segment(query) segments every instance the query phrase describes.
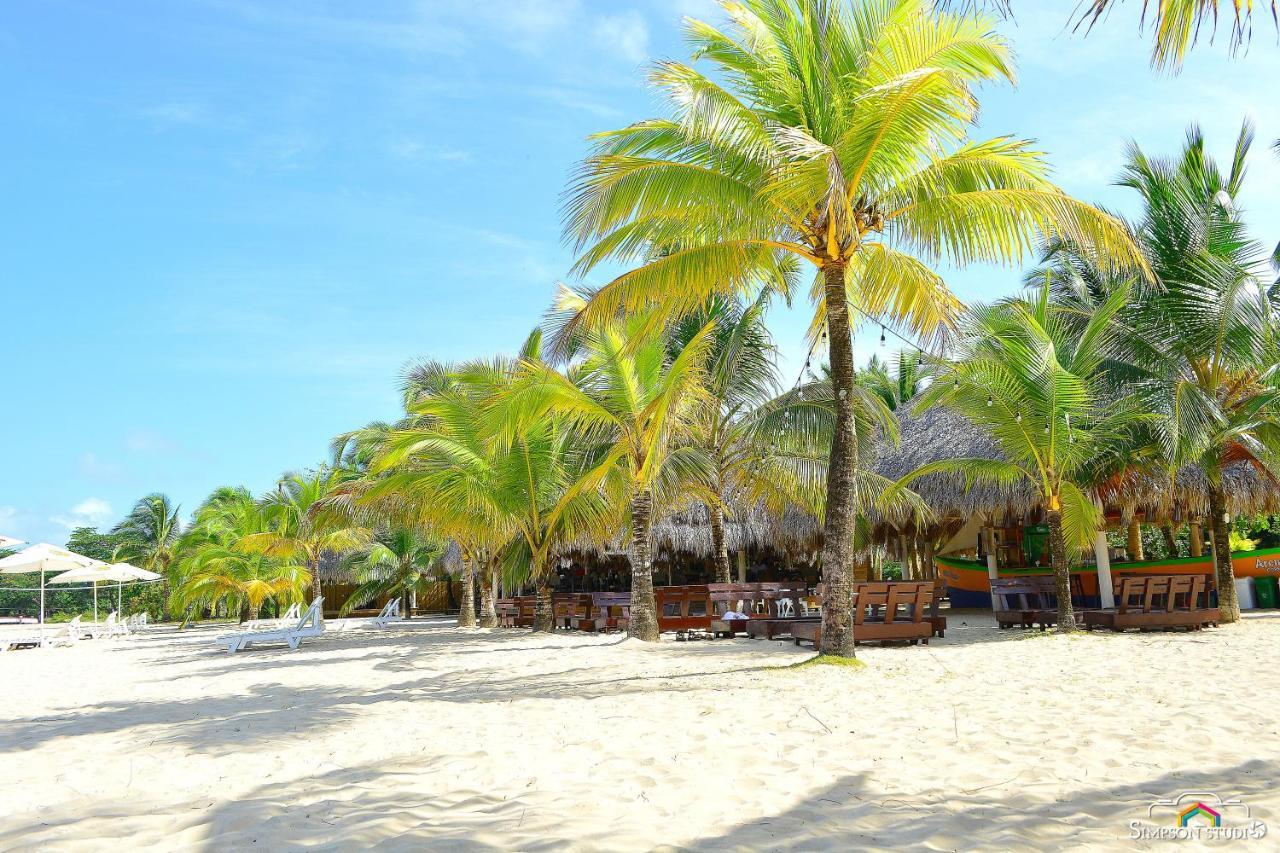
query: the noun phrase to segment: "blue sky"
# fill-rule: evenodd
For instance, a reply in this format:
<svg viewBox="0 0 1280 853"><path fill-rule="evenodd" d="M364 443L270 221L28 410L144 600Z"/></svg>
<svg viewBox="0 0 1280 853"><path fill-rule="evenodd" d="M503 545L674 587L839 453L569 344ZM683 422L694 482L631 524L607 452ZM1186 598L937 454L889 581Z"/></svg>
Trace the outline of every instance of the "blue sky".
<svg viewBox="0 0 1280 853"><path fill-rule="evenodd" d="M189 510L221 483L266 490L283 471L318 463L335 433L397 413L397 372L412 357L455 359L514 349L536 322L572 259L559 240L557 199L589 133L653 114L657 104L642 82L647 59L682 56L678 27L682 14L715 15L704 0L306 3L283 0L142 0L111 4L47 0L7 6L0 20L0 78L6 82L6 132L0 135L1 445L0 533L60 543L74 524L111 525L143 492L163 490ZM1061 31L1075 0L1035 0L1008 31L1019 57L1020 87L984 90L981 136L1011 133L1039 139L1065 188L1082 197L1128 211L1126 193L1109 186L1131 137L1151 151L1172 152L1190 121L1199 121L1224 157L1244 115L1260 130L1246 202L1257 237L1272 245L1280 236L1280 162L1261 144L1280 137L1280 53L1265 21L1249 56L1231 63L1221 47L1202 47L1179 78L1151 73L1132 2L1086 40ZM989 298L1014 288L1019 270L974 268L950 278L964 299ZM790 376L802 361L803 310L775 311L772 322ZM859 360L875 348L866 337Z"/></svg>

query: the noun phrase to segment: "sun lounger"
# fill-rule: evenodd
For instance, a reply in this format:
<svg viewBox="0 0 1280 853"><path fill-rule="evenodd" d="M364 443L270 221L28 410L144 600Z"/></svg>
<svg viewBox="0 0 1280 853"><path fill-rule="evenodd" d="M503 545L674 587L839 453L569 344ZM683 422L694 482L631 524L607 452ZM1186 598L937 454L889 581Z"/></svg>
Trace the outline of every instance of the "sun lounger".
<svg viewBox="0 0 1280 853"><path fill-rule="evenodd" d="M378 628L384 628L391 623L401 621L403 618L400 612L401 599L398 596L389 600L377 616L373 617L370 624Z"/></svg>
<svg viewBox="0 0 1280 853"><path fill-rule="evenodd" d="M1200 630L1206 626L1216 626L1220 618L1219 608L1208 606L1210 583L1205 575L1149 575L1120 578L1117 582L1116 608L1084 612L1084 624L1087 629L1106 628L1117 632L1135 628L1143 630L1183 628L1189 630Z"/></svg>
<svg viewBox="0 0 1280 853"><path fill-rule="evenodd" d="M118 615L116 611L111 611L107 617L104 623L100 625L96 624L86 629L82 629L82 633L93 639L112 638L123 636L122 627L118 620Z"/></svg>
<svg viewBox="0 0 1280 853"><path fill-rule="evenodd" d="M316 598L295 625L287 627L245 631L222 636L217 639L218 644L226 647L228 652L233 654L246 648L253 643L272 642L286 642L291 649L297 649L302 640L318 636L325 631L321 618L323 598Z"/></svg>
<svg viewBox="0 0 1280 853"><path fill-rule="evenodd" d="M284 628L296 623L302 614L300 603L294 601L282 615L276 618L250 620L244 624L243 630L263 630ZM146 614L142 614L144 623Z"/></svg>

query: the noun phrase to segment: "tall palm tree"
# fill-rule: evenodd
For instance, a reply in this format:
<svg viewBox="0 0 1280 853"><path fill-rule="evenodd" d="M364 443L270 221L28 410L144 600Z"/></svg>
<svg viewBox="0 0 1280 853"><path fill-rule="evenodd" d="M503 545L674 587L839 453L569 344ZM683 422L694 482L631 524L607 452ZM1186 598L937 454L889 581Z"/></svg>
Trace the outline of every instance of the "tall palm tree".
<svg viewBox="0 0 1280 853"><path fill-rule="evenodd" d="M924 377L923 356L918 353L900 351L896 354L893 368L874 354L864 369L858 372L856 380L859 385L875 393L891 411L896 411L914 398Z"/></svg>
<svg viewBox="0 0 1280 853"><path fill-rule="evenodd" d="M868 0L853 6L840 0L745 0L724 4L731 23L725 32L703 21L687 20L685 33L694 55L712 65L709 75L680 62L660 62L651 71L651 83L667 100L671 116L596 135L596 152L583 163L567 197L565 230L581 252L575 271L585 275L608 261L640 264L600 288L575 324L606 323L620 312L656 307L655 324L702 305L712 293L744 293L766 286L789 291L799 263L808 262L817 272L810 296L816 310L810 335L827 341L837 413L827 484L824 548L823 652L852 656L852 553L856 518L853 329L858 315L872 316L925 336L949 327L960 307L932 263L1015 262L1043 235L1065 234L1125 257L1134 251L1120 222L1066 195L1048 179L1045 158L1026 141L1008 137L968 142L978 108L975 86L1014 77L1011 52L988 18L937 13L929 0Z"/></svg>
<svg viewBox="0 0 1280 853"><path fill-rule="evenodd" d="M370 531L354 523L347 514L333 509L324 502L350 478L350 474L338 469L323 467L313 471L289 473L282 478L275 489L265 495L260 501L270 528L241 538L236 546L245 552L292 560L302 563L310 576L312 600L321 597L320 561L324 555L338 556L360 547L370 540Z"/></svg>
<svg viewBox="0 0 1280 853"><path fill-rule="evenodd" d="M726 583L732 578L725 538L726 506L752 507L762 500L771 511L780 514L789 506L798 505L815 512L821 503L834 407L819 394L780 393L774 347L764 324L764 300L744 307L739 301L716 297L705 307L683 318L673 326L668 342L672 359L710 323L713 329L704 386L708 402L695 410L688 442L704 451L710 463L709 480L703 485L714 496L724 499L707 501L717 582Z"/></svg>
<svg viewBox="0 0 1280 853"><path fill-rule="evenodd" d="M125 518L112 529L111 533L118 541L112 558L117 561L129 562L163 576L161 598L167 603L172 579L171 570L183 532L179 508L165 494L152 493L138 500ZM167 606L172 614L176 612Z"/></svg>
<svg viewBox="0 0 1280 853"><path fill-rule="evenodd" d="M506 394L508 434L553 413L587 445L592 461L580 484L583 490L596 487L627 507L630 525L631 604L628 634L646 641L657 641L659 635L652 579L651 531L656 507L670 507L680 496L719 500L700 486L709 480L710 463L702 450L688 441L699 409L709 404L703 384L715 325L707 322L673 357L668 351L664 328L640 311L607 323L584 325L575 323L588 303L579 295L562 287L555 309L570 330L564 339L571 365L562 373L546 362L524 360L522 377Z"/></svg>
<svg viewBox="0 0 1280 853"><path fill-rule="evenodd" d="M1176 71L1181 68L1187 51L1196 44L1202 32L1207 32L1211 38L1216 35L1220 17L1224 18L1228 0L1147 0L1141 0L1140 25L1145 29L1150 14L1152 33L1151 66ZM1269 9L1274 21L1280 13L1280 0L1229 0L1233 14L1229 44L1232 55L1251 40L1254 9ZM1089 31L1115 7L1121 5L1124 0L1083 0L1073 5L1077 13L1075 28ZM989 9L1005 16L1012 16L1019 4L1011 0L937 0L938 8L965 11ZM1038 5L1031 14L1043 14Z"/></svg>
<svg viewBox="0 0 1280 853"><path fill-rule="evenodd" d="M1224 623L1238 619L1226 512L1231 501L1223 483L1223 468L1234 462L1245 462L1274 478L1280 470L1280 295L1267 279L1265 250L1248 237L1236 200L1242 188L1253 131L1247 121L1238 136L1229 169L1223 171L1206 152L1203 135L1193 126L1178 157L1166 160L1149 157L1133 144L1121 184L1136 190L1144 201L1144 214L1136 228L1159 287L1147 289L1127 321L1153 351L1152 370L1145 387L1159 402L1158 434L1171 472L1186 464L1198 465L1207 476L1209 513L1215 554L1219 603Z"/></svg>
<svg viewBox="0 0 1280 853"><path fill-rule="evenodd" d="M493 474L499 447L487 424L485 409L498 389L509 382L515 367L509 359L460 363L424 362L409 368L403 385L409 417L380 437L370 468L373 478L361 500L383 506L394 501L398 514L426 525L459 544L463 562L463 600L459 618L459 626L490 628L496 626L495 577L499 559L514 534L509 519L497 510L499 486ZM478 620L474 612L474 578L479 574L481 606Z"/></svg>
<svg viewBox="0 0 1280 853"><path fill-rule="evenodd" d="M1129 398L1112 394L1107 368L1117 334L1113 320L1129 297L1122 287L1098 307L1082 329L1060 315L1050 299L1050 286L1045 282L1032 300L1016 299L971 309L965 318L954 361L938 364L936 380L921 395L918 408L942 405L953 408L987 431L1006 458L999 460L966 458L928 463L905 477L901 484L939 472L961 473L971 482L980 480L1004 484L1030 480L1041 493L1049 531L1049 547L1059 605L1058 630L1069 631L1076 629L1070 589L1069 556L1091 544L1103 519L1088 490L1110 460L1118 457L1142 417Z"/></svg>

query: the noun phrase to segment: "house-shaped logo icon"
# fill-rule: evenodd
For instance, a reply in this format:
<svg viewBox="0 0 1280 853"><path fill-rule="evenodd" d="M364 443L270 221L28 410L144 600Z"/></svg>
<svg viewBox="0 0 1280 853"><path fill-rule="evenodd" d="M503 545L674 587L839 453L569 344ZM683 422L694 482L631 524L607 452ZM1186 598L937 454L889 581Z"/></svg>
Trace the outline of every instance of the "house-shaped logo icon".
<svg viewBox="0 0 1280 853"><path fill-rule="evenodd" d="M1178 812L1178 827L1196 826L1213 827L1221 827L1221 813L1202 802L1195 802Z"/></svg>

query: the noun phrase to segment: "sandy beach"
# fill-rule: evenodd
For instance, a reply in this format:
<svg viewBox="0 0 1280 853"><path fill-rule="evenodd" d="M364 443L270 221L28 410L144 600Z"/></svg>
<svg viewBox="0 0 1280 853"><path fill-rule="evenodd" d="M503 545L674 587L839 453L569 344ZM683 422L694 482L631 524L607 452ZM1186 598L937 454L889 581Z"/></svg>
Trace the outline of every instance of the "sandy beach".
<svg viewBox="0 0 1280 853"><path fill-rule="evenodd" d="M1 849L99 849L111 843L149 849L268 849L377 847L381 849L836 849L920 846L928 850L1129 847L1129 820L1145 818L1152 801L1194 789L1242 798L1262 821L1280 822L1280 726L1273 715L1280 702L1280 616L1252 616L1239 625L1193 634L1048 636L995 630L986 617L953 614L947 637L926 647L861 648L865 668L788 667L812 655L787 643L738 640L648 646L614 636L534 636L523 631L463 632L440 620L417 620L379 632L351 620L296 652L269 648L228 657L210 642L219 629L152 629L143 637L0 655Z"/></svg>

